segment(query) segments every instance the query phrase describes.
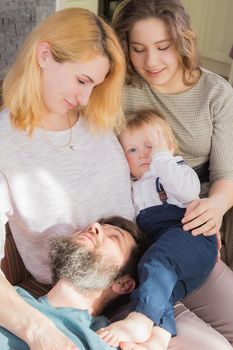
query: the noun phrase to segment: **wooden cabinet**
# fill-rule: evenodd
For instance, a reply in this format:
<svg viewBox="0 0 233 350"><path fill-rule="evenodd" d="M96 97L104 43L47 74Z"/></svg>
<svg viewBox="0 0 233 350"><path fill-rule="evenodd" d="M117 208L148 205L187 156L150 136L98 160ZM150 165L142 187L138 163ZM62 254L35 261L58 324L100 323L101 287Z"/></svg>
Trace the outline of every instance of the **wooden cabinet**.
<svg viewBox="0 0 233 350"><path fill-rule="evenodd" d="M57 10L58 10L70 7L77 7L86 8L95 13L96 15L98 12L98 0L56 0L56 6Z"/></svg>
<svg viewBox="0 0 233 350"><path fill-rule="evenodd" d="M229 56L230 50L233 44L233 0L182 0L184 6L189 14L190 15L193 29L198 33L198 44L203 66L211 70L228 78L230 75L232 61Z"/></svg>

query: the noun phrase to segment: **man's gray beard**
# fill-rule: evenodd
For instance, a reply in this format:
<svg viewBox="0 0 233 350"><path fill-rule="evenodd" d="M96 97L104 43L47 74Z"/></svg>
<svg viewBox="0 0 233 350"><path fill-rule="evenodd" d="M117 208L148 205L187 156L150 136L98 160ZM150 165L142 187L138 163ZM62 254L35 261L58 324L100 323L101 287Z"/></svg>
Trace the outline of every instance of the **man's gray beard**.
<svg viewBox="0 0 233 350"><path fill-rule="evenodd" d="M120 269L119 264L112 258L106 257L99 253L98 248L91 250L73 241L72 238L61 237L51 242L49 255L50 259L50 265L54 281L56 281L62 278L64 279L81 292L91 292L104 290L112 284L116 280L119 275Z"/></svg>

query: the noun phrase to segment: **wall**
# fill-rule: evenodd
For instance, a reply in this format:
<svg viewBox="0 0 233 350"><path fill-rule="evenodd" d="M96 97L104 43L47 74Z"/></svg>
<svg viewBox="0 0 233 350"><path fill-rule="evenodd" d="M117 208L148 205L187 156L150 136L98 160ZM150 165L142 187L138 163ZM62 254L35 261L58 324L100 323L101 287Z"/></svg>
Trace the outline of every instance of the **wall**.
<svg viewBox="0 0 233 350"><path fill-rule="evenodd" d="M70 7L78 7L85 8L95 13L96 15L98 12L98 0L57 0L56 2L56 6L57 10Z"/></svg>
<svg viewBox="0 0 233 350"><path fill-rule="evenodd" d="M22 44L26 36L34 27L37 23L47 16L55 11L56 4L56 0L0 0L0 48L1 46L0 55L0 80L2 80L10 64L14 58L18 50Z"/></svg>
<svg viewBox="0 0 233 350"><path fill-rule="evenodd" d="M191 18L193 29L198 33L198 43L202 65L208 69L213 71L227 78L230 78L230 73L232 61L229 56L231 48L233 44L233 0L182 0L185 7Z"/></svg>

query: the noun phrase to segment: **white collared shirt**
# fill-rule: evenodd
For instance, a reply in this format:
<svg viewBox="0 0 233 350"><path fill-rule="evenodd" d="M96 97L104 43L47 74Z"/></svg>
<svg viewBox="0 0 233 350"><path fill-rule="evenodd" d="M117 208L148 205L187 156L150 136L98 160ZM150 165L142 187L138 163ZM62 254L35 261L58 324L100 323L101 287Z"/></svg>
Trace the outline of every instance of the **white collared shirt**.
<svg viewBox="0 0 233 350"><path fill-rule="evenodd" d="M199 197L200 189L200 181L195 171L189 166L184 163L182 156L174 156L169 152L163 151L154 155L149 169L140 179L135 181L132 186L134 206L135 206L137 216L141 210L152 206L161 205L162 203L159 197L156 187L156 180L159 176L159 180L167 194L167 201L169 204L173 204L184 209L192 201Z"/></svg>

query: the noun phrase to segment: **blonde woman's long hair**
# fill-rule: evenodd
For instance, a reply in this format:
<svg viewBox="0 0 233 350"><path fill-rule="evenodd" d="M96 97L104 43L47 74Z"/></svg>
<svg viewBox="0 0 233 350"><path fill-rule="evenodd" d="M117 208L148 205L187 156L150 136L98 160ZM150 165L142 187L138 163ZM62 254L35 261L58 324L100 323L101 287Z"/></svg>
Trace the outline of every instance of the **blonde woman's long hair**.
<svg viewBox="0 0 233 350"><path fill-rule="evenodd" d="M45 108L42 95L41 73L36 54L37 48L40 42L47 42L50 47L54 60L61 63L68 61L73 62L81 60L85 61L93 58L97 55L103 55L108 57L110 64L110 69L103 83L96 86L93 90L87 106L81 110L92 130L120 129L124 120L121 109L122 99L122 91L125 75L125 62L123 53L115 33L105 21L86 9L76 8L61 10L50 16L42 22L30 33L21 49L4 81L3 90L3 100L4 106L9 110L13 126L30 134L39 125L41 116ZM77 110L73 110L72 113L77 113Z"/></svg>

